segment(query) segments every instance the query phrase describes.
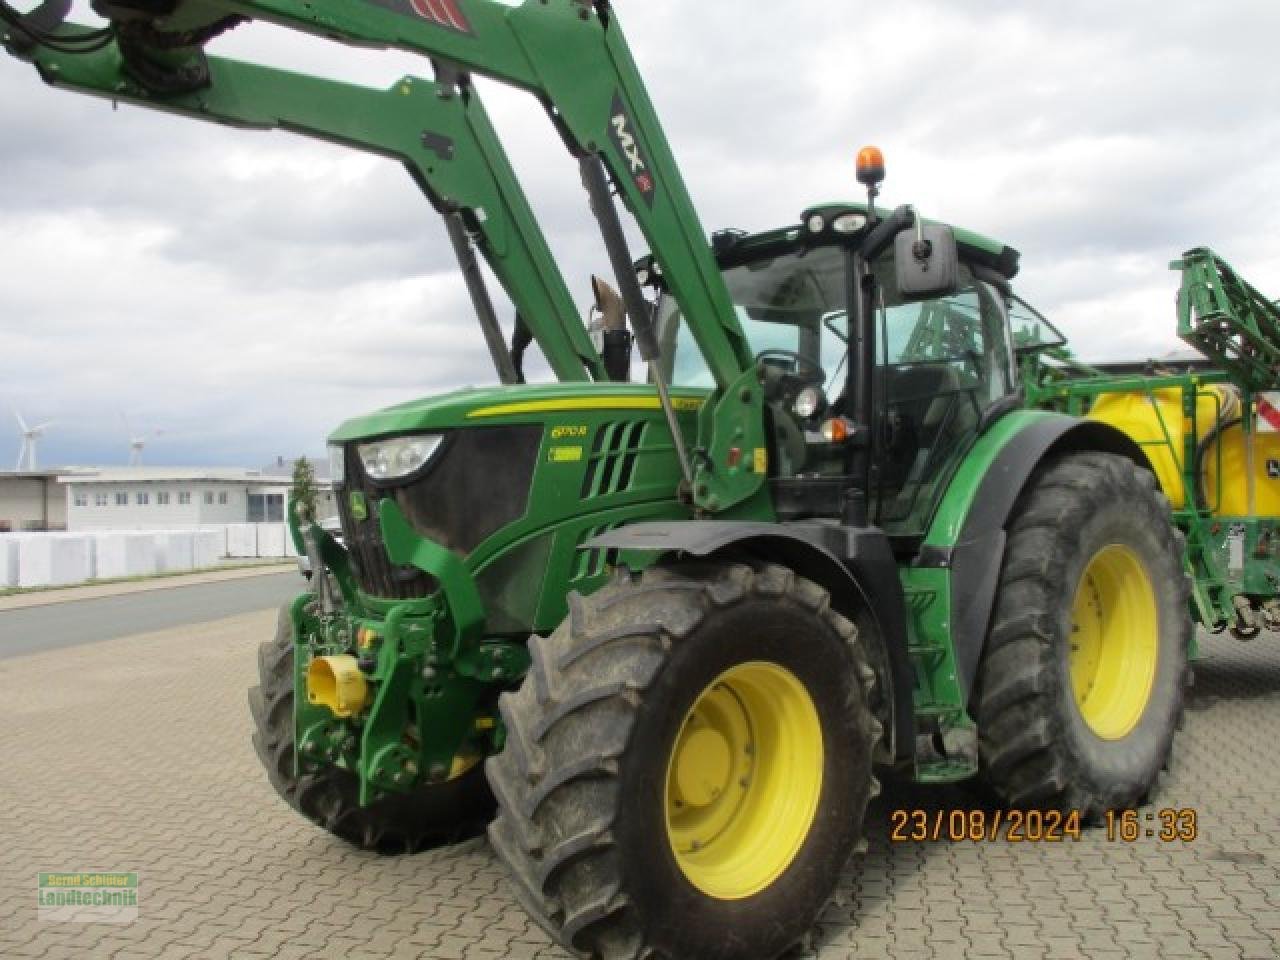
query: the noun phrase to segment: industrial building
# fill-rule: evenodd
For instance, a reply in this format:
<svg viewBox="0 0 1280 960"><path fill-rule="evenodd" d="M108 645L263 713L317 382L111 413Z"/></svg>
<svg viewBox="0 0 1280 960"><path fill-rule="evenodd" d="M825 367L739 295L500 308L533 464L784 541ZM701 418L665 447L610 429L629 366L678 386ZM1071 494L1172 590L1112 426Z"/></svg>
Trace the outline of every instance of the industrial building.
<svg viewBox="0 0 1280 960"><path fill-rule="evenodd" d="M137 467L105 467L56 477L65 489L65 529L70 531L103 530L169 530L239 523L279 523L286 520L291 477L283 473L231 468ZM318 512L322 518L335 512L332 492L326 480L317 480Z"/></svg>
<svg viewBox="0 0 1280 960"><path fill-rule="evenodd" d="M16 471L0 471L0 532L55 531L66 529L68 496L65 481L80 472L78 468L63 468Z"/></svg>

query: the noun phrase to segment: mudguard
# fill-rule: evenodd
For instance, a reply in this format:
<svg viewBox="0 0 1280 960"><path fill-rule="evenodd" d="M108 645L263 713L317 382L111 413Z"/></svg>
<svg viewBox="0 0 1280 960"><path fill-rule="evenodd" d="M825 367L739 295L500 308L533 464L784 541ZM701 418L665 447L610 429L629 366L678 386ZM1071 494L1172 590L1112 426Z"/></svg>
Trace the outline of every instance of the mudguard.
<svg viewBox="0 0 1280 960"><path fill-rule="evenodd" d="M985 644L1003 560L1007 526L1020 496L1037 469L1048 459L1070 452L1097 451L1124 456L1148 471L1152 466L1139 445L1119 430L1103 423L1054 414L1042 416L1011 436L995 456L973 495L958 536L950 546L924 546L915 565L951 569L951 595L954 601L953 638L958 677L966 702L970 695Z"/></svg>
<svg viewBox="0 0 1280 960"><path fill-rule="evenodd" d="M860 611L873 620L881 642L890 689L892 754L898 761L911 758L914 748L912 691L914 687L907 650L907 635L903 594L889 540L879 528L850 528L833 524L709 521L634 523L591 539L583 547L699 556L732 553L766 558L784 564L829 590L834 608L851 619Z"/></svg>

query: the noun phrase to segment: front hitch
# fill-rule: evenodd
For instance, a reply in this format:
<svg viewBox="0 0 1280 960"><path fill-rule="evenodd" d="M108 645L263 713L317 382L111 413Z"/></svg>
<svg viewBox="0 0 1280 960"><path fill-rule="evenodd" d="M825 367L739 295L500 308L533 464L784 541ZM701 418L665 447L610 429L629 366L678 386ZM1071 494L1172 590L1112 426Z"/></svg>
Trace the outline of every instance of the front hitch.
<svg viewBox="0 0 1280 960"><path fill-rule="evenodd" d="M389 601L360 594L356 604L326 622L316 618L309 626L313 640L301 640L298 652L300 696L296 698L295 731L300 772L322 763L342 766L359 776L361 805L368 805L385 793L409 791L422 784L449 780L465 757L484 756L501 736L491 704L497 692L520 680L530 663L523 643L484 638L485 610L474 580L464 561L448 549L415 532L393 500L383 498L376 507L388 560L398 566L413 566L440 584L437 593L422 599Z"/></svg>

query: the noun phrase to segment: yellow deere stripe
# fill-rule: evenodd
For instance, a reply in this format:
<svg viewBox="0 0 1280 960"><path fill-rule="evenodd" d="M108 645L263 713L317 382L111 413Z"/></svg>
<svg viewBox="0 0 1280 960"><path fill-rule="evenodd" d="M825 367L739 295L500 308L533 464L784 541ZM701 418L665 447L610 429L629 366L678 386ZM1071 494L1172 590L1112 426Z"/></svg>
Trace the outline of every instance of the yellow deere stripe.
<svg viewBox="0 0 1280 960"><path fill-rule="evenodd" d="M627 396L608 396L604 397L583 397L524 401L479 408L468 413L468 418L482 418L534 413L568 412L574 411L618 409L627 410L657 410L661 408L659 397ZM672 397L672 406L679 411L697 411L702 405L703 399L694 397Z"/></svg>

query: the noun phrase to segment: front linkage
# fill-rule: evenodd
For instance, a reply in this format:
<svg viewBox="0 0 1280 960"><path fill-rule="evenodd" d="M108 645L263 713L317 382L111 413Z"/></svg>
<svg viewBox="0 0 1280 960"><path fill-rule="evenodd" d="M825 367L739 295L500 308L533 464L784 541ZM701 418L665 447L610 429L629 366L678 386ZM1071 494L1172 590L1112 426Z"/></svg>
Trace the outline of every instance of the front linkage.
<svg viewBox="0 0 1280 960"><path fill-rule="evenodd" d="M389 559L398 566L414 567L439 583L439 591L421 600L388 600L371 597L356 588L345 551L316 525L293 522L293 534L300 548L310 536L343 597L343 605L329 614L306 593L292 603L296 705L294 720L296 773L301 776L330 765L358 775L360 805L370 805L388 792L407 793L424 784L444 782L462 774L502 746L503 732L496 710L497 694L517 683L529 667L529 654L522 644L484 639L484 608L471 573L457 555L415 532L394 502L385 498L375 507ZM323 584L327 571L316 570L316 584Z"/></svg>

